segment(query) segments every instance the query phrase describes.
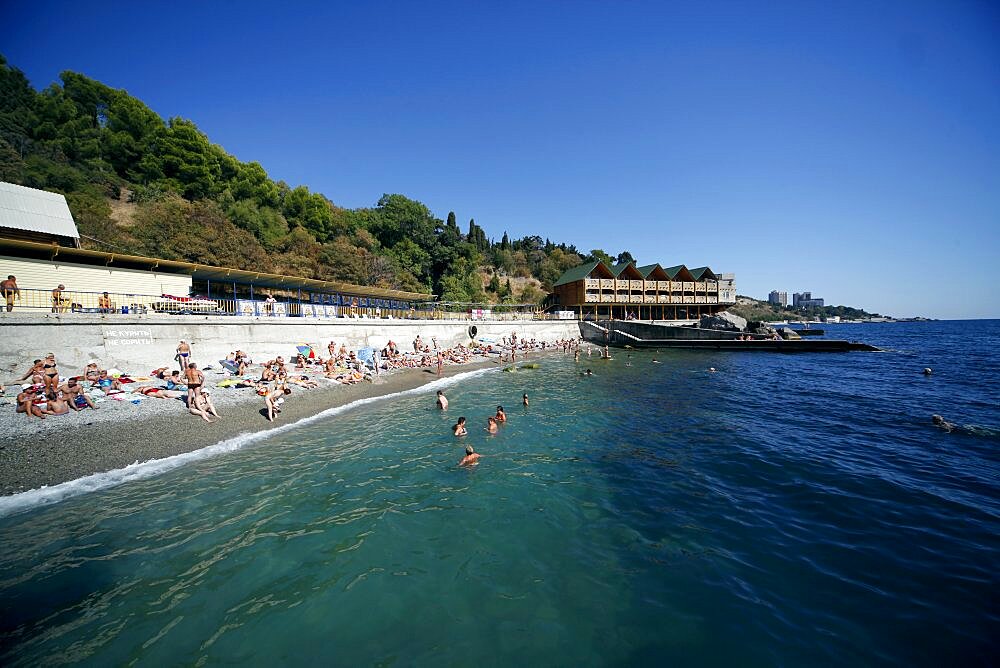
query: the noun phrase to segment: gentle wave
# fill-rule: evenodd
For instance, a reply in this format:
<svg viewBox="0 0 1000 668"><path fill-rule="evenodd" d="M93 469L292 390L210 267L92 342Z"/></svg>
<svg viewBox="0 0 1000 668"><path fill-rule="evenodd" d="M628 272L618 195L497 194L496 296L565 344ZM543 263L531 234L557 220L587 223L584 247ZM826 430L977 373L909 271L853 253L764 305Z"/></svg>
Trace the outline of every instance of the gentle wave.
<svg viewBox="0 0 1000 668"><path fill-rule="evenodd" d="M333 407L291 423L263 431L243 433L234 437L200 449L163 458L134 463L119 469L93 474L52 486L46 486L7 496L0 497L0 518L24 512L42 506L55 504L80 495L107 489L126 483L159 475L187 464L239 450L248 445L322 419L337 415L362 406L389 399L441 389L480 375L497 372L499 368L481 368L432 381L414 388L384 395L359 399L344 405Z"/></svg>

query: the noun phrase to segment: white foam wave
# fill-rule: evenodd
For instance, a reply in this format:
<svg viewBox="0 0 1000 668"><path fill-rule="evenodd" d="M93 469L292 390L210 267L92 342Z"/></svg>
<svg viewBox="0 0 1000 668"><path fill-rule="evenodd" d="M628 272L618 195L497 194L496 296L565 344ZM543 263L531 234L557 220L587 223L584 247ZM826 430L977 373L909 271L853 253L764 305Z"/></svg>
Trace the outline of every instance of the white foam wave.
<svg viewBox="0 0 1000 668"><path fill-rule="evenodd" d="M244 433L204 448L168 457L133 463L123 468L90 475L55 485L43 487L7 496L0 497L0 518L26 511L41 506L54 504L79 495L111 488L125 483L155 476L192 462L239 450L247 445L313 422L351 410L358 407L383 400L441 389L470 378L499 370L495 367L487 367L435 380L417 387L390 394L359 399L344 405L330 408L308 417L264 431Z"/></svg>

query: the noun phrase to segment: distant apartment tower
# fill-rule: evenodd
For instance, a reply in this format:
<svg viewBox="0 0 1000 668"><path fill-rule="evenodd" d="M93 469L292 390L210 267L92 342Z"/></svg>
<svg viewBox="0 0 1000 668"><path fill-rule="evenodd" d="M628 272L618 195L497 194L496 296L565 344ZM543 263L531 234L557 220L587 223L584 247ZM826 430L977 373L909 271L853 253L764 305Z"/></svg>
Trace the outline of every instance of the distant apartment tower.
<svg viewBox="0 0 1000 668"><path fill-rule="evenodd" d="M769 293L768 302L773 305L779 305L783 307L786 307L788 303L788 297L787 292L774 290Z"/></svg>
<svg viewBox="0 0 1000 668"><path fill-rule="evenodd" d="M824 298L813 298L810 292L803 292L801 293L793 293L793 307L796 308L823 307L825 302Z"/></svg>

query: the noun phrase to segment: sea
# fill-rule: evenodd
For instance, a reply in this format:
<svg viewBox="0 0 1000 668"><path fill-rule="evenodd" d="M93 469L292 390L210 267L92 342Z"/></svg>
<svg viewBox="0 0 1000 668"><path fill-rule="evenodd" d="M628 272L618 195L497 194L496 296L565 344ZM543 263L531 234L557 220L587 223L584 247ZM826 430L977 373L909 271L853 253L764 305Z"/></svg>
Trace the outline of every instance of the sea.
<svg viewBox="0 0 1000 668"><path fill-rule="evenodd" d="M1000 656L1000 320L827 325L827 337L866 341L883 352L775 354L742 352L613 350L613 360L550 353L527 358L538 368L476 370L389 398L335 410L266 437L246 437L178 459L4 499L0 506L0 663L6 666L90 665L559 666L957 666L996 665ZM484 426L500 404L509 420L494 436ZM475 467L456 466L468 444L483 456ZM456 439L450 429L460 415L468 418L469 436ZM958 427L949 433L931 424L936 413ZM437 388L451 400L447 412L434 408Z"/></svg>

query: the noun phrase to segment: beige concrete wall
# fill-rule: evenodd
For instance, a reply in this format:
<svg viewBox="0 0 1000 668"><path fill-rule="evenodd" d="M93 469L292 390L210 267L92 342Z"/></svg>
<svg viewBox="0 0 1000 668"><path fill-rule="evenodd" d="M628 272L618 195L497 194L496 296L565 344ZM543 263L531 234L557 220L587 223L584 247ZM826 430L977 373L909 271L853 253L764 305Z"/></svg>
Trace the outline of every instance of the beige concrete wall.
<svg viewBox="0 0 1000 668"><path fill-rule="evenodd" d="M343 319L307 322L297 318L268 318L186 316L161 314L137 315L56 314L20 313L0 313L0 383L25 372L33 359L42 357L49 352L55 353L62 373L78 374L91 359L108 368L113 367L144 375L156 367L172 365L177 343L183 339L192 345L194 361L200 365L214 364L239 347L256 360L268 359L280 354L289 359L298 344L315 344L324 351L331 340L352 349L368 346L382 348L391 338L404 350L412 350L412 341L418 334L429 344L433 336L444 347L470 342L469 326L477 326L477 339L490 338L498 340L516 331L519 338L549 340L580 337L577 321L432 321Z"/></svg>

